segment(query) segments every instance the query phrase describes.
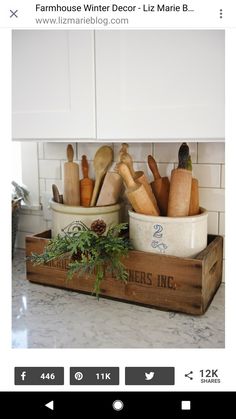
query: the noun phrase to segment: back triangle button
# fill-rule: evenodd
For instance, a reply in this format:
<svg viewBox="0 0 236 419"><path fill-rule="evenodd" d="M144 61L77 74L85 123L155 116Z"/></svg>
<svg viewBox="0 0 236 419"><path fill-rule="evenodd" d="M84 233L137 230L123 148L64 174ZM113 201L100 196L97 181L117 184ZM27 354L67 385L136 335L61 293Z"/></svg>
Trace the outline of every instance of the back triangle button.
<svg viewBox="0 0 236 419"><path fill-rule="evenodd" d="M46 405L45 403L45 407L49 408L50 410L54 410L54 401L52 401L48 402Z"/></svg>

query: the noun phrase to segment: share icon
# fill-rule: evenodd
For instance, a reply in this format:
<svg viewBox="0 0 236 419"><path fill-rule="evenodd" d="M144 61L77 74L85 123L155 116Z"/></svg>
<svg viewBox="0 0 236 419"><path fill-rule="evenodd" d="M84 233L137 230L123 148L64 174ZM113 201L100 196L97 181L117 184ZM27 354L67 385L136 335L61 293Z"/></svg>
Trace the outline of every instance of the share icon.
<svg viewBox="0 0 236 419"><path fill-rule="evenodd" d="M188 372L190 373L185 374L185 377L190 378L188 379L193 380L193 377L190 376L193 374L193 371Z"/></svg>

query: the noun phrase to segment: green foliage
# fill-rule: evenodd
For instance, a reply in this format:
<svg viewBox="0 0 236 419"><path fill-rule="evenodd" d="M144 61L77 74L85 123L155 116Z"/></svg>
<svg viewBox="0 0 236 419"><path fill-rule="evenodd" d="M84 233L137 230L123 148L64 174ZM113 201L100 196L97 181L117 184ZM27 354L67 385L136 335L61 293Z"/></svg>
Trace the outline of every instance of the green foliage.
<svg viewBox="0 0 236 419"><path fill-rule="evenodd" d="M127 229L127 224L123 223L109 228L106 234L102 236L90 230L85 230L79 231L72 235L58 236L51 240L42 254L38 254L32 253L29 259L35 264L43 264L56 259L67 258L71 259L68 269L68 279L72 278L75 273L79 275L86 274L95 275L94 289L93 292L99 297L101 281L104 279L106 270L119 280L127 282L127 273L124 266L121 261L122 257L127 255L131 245L128 238L119 234L123 231Z"/></svg>

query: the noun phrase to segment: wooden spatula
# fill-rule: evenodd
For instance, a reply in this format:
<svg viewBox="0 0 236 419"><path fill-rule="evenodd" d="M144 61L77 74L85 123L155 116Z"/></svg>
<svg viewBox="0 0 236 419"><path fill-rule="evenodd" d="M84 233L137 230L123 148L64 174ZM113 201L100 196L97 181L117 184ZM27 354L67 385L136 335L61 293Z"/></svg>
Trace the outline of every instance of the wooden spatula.
<svg viewBox="0 0 236 419"><path fill-rule="evenodd" d="M63 195L60 194L58 188L55 184L52 184L52 186L53 198L54 202L63 204Z"/></svg>
<svg viewBox="0 0 236 419"><path fill-rule="evenodd" d="M81 162L82 168L83 178L80 182L80 196L81 206L89 207L90 205L91 200L94 186L94 181L88 177L88 170L89 170L87 158L84 154L82 157L82 164Z"/></svg>
<svg viewBox="0 0 236 419"><path fill-rule="evenodd" d="M157 210L143 184L135 182L133 178L127 165L123 163L118 163L118 171L127 186L126 194L134 210L138 213L149 215L159 215Z"/></svg>
<svg viewBox="0 0 236 419"><path fill-rule="evenodd" d="M96 205L97 206L109 205L116 204L120 198L123 187L123 184L122 179L119 173L113 172L107 172L105 176L104 181L99 194Z"/></svg>
<svg viewBox="0 0 236 419"><path fill-rule="evenodd" d="M67 147L67 156L68 160L69 161L64 164L64 204L70 206L79 206L80 204L80 193L79 172L79 166L78 164L73 162L74 155L74 151L72 146L70 143Z"/></svg>
<svg viewBox="0 0 236 419"><path fill-rule="evenodd" d="M113 160L113 151L111 147L107 146L101 146L97 151L95 155L93 163L95 172L95 184L93 192L91 201L90 206L95 206L102 182L105 175Z"/></svg>

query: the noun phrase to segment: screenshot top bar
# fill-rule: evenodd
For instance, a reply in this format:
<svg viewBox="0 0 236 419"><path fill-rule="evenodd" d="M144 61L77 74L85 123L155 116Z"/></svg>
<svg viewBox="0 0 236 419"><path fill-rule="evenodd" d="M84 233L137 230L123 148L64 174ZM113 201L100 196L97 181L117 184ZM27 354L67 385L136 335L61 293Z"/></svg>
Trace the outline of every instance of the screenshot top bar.
<svg viewBox="0 0 236 419"><path fill-rule="evenodd" d="M150 28L228 28L236 26L236 4L235 0L191 0L171 2L172 1L159 2L156 0L116 0L112 1L104 0L95 1L89 0L60 0L53 2L46 0L37 0L29 2L26 0L11 0L5 4L0 4L0 28L52 28L57 29L66 28L82 29L115 28L115 29Z"/></svg>

